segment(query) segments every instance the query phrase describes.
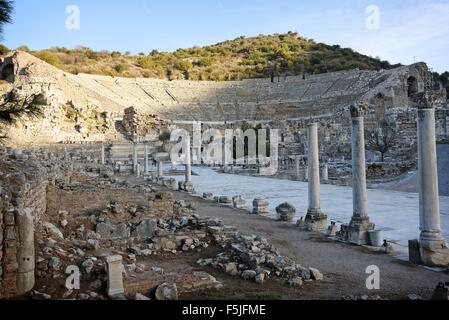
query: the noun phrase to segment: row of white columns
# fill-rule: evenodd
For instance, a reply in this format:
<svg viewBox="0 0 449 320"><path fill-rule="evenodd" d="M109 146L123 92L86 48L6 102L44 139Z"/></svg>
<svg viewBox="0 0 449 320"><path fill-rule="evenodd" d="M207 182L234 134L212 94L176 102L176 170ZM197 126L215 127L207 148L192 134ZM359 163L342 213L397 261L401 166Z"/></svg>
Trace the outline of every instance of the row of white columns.
<svg viewBox="0 0 449 320"><path fill-rule="evenodd" d="M368 232L374 229L374 224L370 223L368 213L367 200L366 177L365 145L364 134L364 129L363 106L351 107L352 139L353 200L353 213L349 229L348 240L353 243L364 244L368 242ZM320 205L320 184L318 134L318 127L317 123L313 123L308 126L308 184L309 206L305 221L305 228L312 231L324 231L327 227L327 215L322 212ZM327 179L328 172L326 170L325 174Z"/></svg>

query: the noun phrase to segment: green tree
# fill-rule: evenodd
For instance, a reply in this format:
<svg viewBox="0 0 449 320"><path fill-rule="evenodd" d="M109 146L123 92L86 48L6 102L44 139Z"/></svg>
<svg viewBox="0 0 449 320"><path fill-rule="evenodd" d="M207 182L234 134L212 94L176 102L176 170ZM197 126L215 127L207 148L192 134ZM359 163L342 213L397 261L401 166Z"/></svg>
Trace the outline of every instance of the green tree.
<svg viewBox="0 0 449 320"><path fill-rule="evenodd" d="M0 0L0 39L3 35L4 27L5 24L12 23L12 16L14 9L13 5L15 1L9 0Z"/></svg>
<svg viewBox="0 0 449 320"><path fill-rule="evenodd" d="M18 51L29 52L31 51L29 47L25 45L22 45L17 48Z"/></svg>
<svg viewBox="0 0 449 320"><path fill-rule="evenodd" d="M0 56L2 56L7 55L10 51L10 49L4 45L2 44L0 44Z"/></svg>
<svg viewBox="0 0 449 320"><path fill-rule="evenodd" d="M37 52L37 57L46 62L56 67L60 67L61 66L61 62L58 56L52 52L50 51L43 51L38 53Z"/></svg>
<svg viewBox="0 0 449 320"><path fill-rule="evenodd" d="M119 73L119 74L124 72L125 70L126 72L127 67L125 65L121 64L117 64L114 68L117 73Z"/></svg>
<svg viewBox="0 0 449 320"><path fill-rule="evenodd" d="M16 121L26 116L30 118L38 118L43 116L43 110L42 106L46 103L44 98L42 94L33 95L25 97L21 97L16 91L10 91L5 97L3 104L0 105L0 128L13 124ZM0 135L0 142L7 138L5 135Z"/></svg>

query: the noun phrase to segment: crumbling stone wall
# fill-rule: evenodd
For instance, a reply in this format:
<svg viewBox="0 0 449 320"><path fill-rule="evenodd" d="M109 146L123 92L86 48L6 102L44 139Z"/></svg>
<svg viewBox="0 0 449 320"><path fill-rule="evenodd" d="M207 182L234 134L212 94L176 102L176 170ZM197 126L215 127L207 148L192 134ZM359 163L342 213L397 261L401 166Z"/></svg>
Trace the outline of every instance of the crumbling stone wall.
<svg viewBox="0 0 449 320"><path fill-rule="evenodd" d="M34 287L35 259L34 226L42 220L46 211L47 199L47 188L49 184L56 185L62 185L69 182L73 173L80 171L80 166L76 163L89 162L98 163L97 152L88 149L86 153L80 154L73 150L69 152L65 149L55 148L54 152L42 149L22 151L9 148L0 148L0 298L16 297L28 292Z"/></svg>
<svg viewBox="0 0 449 320"><path fill-rule="evenodd" d="M136 140L138 137L143 138L149 138L146 140L151 140L157 138L159 130L163 124L156 116L138 111L134 106L129 108L125 109L122 124L125 130L127 138L131 140Z"/></svg>

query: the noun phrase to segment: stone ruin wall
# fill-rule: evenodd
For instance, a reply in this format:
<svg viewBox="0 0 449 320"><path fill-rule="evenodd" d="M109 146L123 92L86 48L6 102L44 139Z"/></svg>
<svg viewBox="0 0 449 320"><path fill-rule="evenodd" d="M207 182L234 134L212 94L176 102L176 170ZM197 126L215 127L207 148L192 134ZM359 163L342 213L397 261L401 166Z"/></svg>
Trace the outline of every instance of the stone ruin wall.
<svg viewBox="0 0 449 320"><path fill-rule="evenodd" d="M65 73L25 53L7 58L0 70L0 75L9 81L8 88L20 89L24 94L44 93L47 99L46 115L41 121L26 121L10 131L11 139L17 142L39 143L76 142L115 141L147 134L154 129L144 124L149 116L160 126L187 124L193 121L201 121L217 126L243 121L251 123L276 123L278 129L284 130L284 139L287 143L295 141L297 135L305 131L304 123L310 118L323 119L322 125L328 128L325 139L329 136L343 137L344 143L349 124L349 116L343 115L351 105L361 101L368 101L375 121L385 116L393 117L408 144L416 138L415 113L410 105L408 94L408 79L415 79L416 92L424 91L427 65L420 63L391 70L371 71L354 70L309 76L306 80L296 76L281 78L272 83L269 79L257 79L225 82L195 81L169 81L153 79L127 79L83 74L73 75ZM437 110L437 130L440 141L448 138L449 117L445 92L441 88ZM91 118L91 112L94 107L105 113L105 119L93 119L93 124L83 118ZM81 116L69 120L64 109L68 106L81 111ZM133 112L126 113L132 106Z"/></svg>
<svg viewBox="0 0 449 320"><path fill-rule="evenodd" d="M29 291L34 287L35 259L34 230L36 225L45 219L47 196L47 186L52 185L63 185L70 182L72 175L80 169L75 165L76 161L98 162L99 156L99 146L88 148L84 147L83 153L77 153L76 148L69 152L65 149L55 147L50 150L29 150L23 151L10 148L0 148L0 165L1 169L0 182L0 298L17 297Z"/></svg>

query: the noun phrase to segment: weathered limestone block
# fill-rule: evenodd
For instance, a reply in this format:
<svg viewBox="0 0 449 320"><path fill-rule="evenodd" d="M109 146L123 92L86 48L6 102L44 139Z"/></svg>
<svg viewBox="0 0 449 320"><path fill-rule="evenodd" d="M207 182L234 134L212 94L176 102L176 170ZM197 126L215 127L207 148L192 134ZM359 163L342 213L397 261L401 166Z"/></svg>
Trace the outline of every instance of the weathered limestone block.
<svg viewBox="0 0 449 320"><path fill-rule="evenodd" d="M219 199L219 203L221 204L225 204L227 205L232 203L232 200L227 196L220 196Z"/></svg>
<svg viewBox="0 0 449 320"><path fill-rule="evenodd" d="M183 186L183 190L189 193L193 193L195 190L192 182L190 181L186 181L188 182L184 182Z"/></svg>
<svg viewBox="0 0 449 320"><path fill-rule="evenodd" d="M144 220L137 225L135 229L131 234L132 237L141 240L147 240L153 238L157 229L157 221L153 220Z"/></svg>
<svg viewBox="0 0 449 320"><path fill-rule="evenodd" d="M337 227L335 222L331 222L331 224L328 228L327 231L327 235L332 237L336 236L337 232Z"/></svg>
<svg viewBox="0 0 449 320"><path fill-rule="evenodd" d="M277 220L282 221L290 222L293 221L296 215L296 208L288 203L283 203L276 208L277 216Z"/></svg>
<svg viewBox="0 0 449 320"><path fill-rule="evenodd" d="M107 284L107 292L108 296L112 298L121 295L125 293L123 282L123 270L124 268L122 262L122 256L117 255L115 256L110 256L106 258L108 279Z"/></svg>
<svg viewBox="0 0 449 320"><path fill-rule="evenodd" d="M179 188L176 179L172 178L170 178L167 187L168 187L172 190L174 191L178 191Z"/></svg>
<svg viewBox="0 0 449 320"><path fill-rule="evenodd" d="M203 199L211 201L215 198L214 197L213 193L203 193Z"/></svg>
<svg viewBox="0 0 449 320"><path fill-rule="evenodd" d="M100 236L102 241L103 240L117 240L126 239L130 237L130 231L127 225L125 224L119 224L115 225L109 222L103 222L105 223L101 223L97 224L96 231Z"/></svg>
<svg viewBox="0 0 449 320"><path fill-rule="evenodd" d="M261 215L265 215L269 214L269 202L264 198L255 198L253 202L253 214Z"/></svg>
<svg viewBox="0 0 449 320"><path fill-rule="evenodd" d="M244 209L246 207L246 203L242 196L238 195L238 196L233 197L232 202L233 200L233 207L236 209Z"/></svg>
<svg viewBox="0 0 449 320"><path fill-rule="evenodd" d="M178 300L178 290L176 284L172 284L164 283L157 287L155 295L156 299L160 301L167 300Z"/></svg>

